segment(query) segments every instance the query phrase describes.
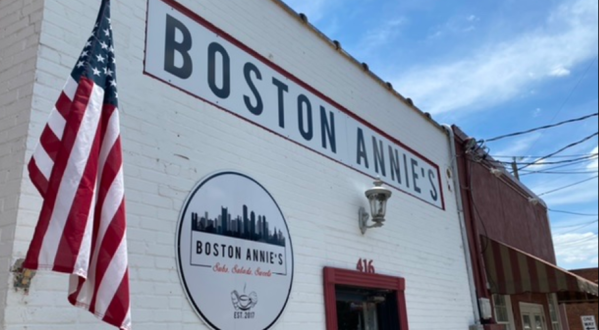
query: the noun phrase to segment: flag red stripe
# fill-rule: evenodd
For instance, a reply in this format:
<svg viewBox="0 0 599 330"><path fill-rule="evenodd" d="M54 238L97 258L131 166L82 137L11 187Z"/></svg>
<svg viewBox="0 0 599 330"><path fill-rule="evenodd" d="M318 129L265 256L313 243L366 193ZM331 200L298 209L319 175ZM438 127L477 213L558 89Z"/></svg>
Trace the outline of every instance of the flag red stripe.
<svg viewBox="0 0 599 330"><path fill-rule="evenodd" d="M82 277L77 277L78 280L77 287L73 292L69 294L68 299L71 304L75 306L81 305L79 304L81 303L77 301L78 296L80 293L86 281L86 279ZM84 307L89 308L87 305Z"/></svg>
<svg viewBox="0 0 599 330"><path fill-rule="evenodd" d="M129 293L129 275L127 270L124 275L120 285L107 310L103 319L107 323L111 324L122 329L127 324L123 324L128 315L127 315L130 308Z"/></svg>
<svg viewBox="0 0 599 330"><path fill-rule="evenodd" d="M48 188L44 197L44 202L40 216L24 265L25 268L34 269L52 267L52 269L59 272L72 273L74 269L65 266L45 265L40 265L39 259L43 242L49 227L49 223L51 219L56 205L57 196L76 138L78 132L82 122L83 116L93 89L93 82L85 78L81 78L77 90L75 99L71 105L62 141L61 148L53 169L51 178L49 178Z"/></svg>
<svg viewBox="0 0 599 330"><path fill-rule="evenodd" d="M58 111L65 119L68 118L71 106L72 106L72 102L69 98L63 90L55 106Z"/></svg>
<svg viewBox="0 0 599 330"><path fill-rule="evenodd" d="M44 197L47 191L48 187L48 181L46 177L42 173L39 169L36 163L35 159L32 159L28 165L29 175L31 180L38 191Z"/></svg>
<svg viewBox="0 0 599 330"><path fill-rule="evenodd" d="M47 153L51 160L55 162L61 147L61 137L56 136L55 132L51 129L49 125L47 124L44 129L40 138L40 146ZM49 184L48 179L41 171L36 162L33 157L28 167L31 180L42 196L45 196ZM55 106L56 111L65 119L68 115L72 103L63 90Z"/></svg>
<svg viewBox="0 0 599 330"><path fill-rule="evenodd" d="M97 240L100 235L100 225L102 217L102 212L105 201L112 185L115 181L122 166L122 151L120 145L120 138L117 138L114 144L110 147L110 151L104 162L100 180L98 187L96 212L95 215L94 233L92 243L92 259L98 254L95 260L94 287L94 293L90 305L90 311L94 314L96 293L104 275L105 269L101 269L98 264L100 257L104 257L98 253L102 251L102 247L107 238L105 232L97 252L96 250L98 244ZM105 136L106 132L109 128L110 120L111 117L117 109L112 106L106 106L104 109L106 115L102 119L102 136ZM118 245L122 237L116 239L113 243ZM124 208L124 201L121 201L119 208ZM111 227L114 219L111 219ZM104 144L110 141L103 141ZM117 216L120 211L117 209Z"/></svg>
<svg viewBox="0 0 599 330"><path fill-rule="evenodd" d="M107 274L107 271L126 233L126 229L124 221L125 213L125 204L123 199L113 219L112 219L109 227L100 246L98 258L96 264L94 295L90 305L93 309L95 307L98 290L105 276L109 276L112 274Z"/></svg>
<svg viewBox="0 0 599 330"><path fill-rule="evenodd" d="M119 171L123 164L121 147L120 146L120 138L118 138L110 148L109 155L101 166L102 166L102 171L98 188L98 213L100 213L107 194ZM113 106L108 106L103 108L105 115L102 119L102 136L105 136L111 117L116 110ZM102 142L106 144L106 141Z"/></svg>
<svg viewBox="0 0 599 330"><path fill-rule="evenodd" d="M100 130L97 130L89 155L86 166L69 213L64 229L64 233L61 239L54 264L54 271L73 271L78 257L85 233L86 225L89 220L90 214L93 210L92 206L95 195L95 190L97 178L98 162L98 157L100 146L101 134ZM100 111L100 109L94 109L86 111Z"/></svg>
<svg viewBox="0 0 599 330"><path fill-rule="evenodd" d="M55 134L52 129L47 125L42 133L40 145L41 145L51 159L55 162L61 147L61 140Z"/></svg>
<svg viewBox="0 0 599 330"><path fill-rule="evenodd" d="M123 160L119 128L118 105L115 76L108 73L115 71L109 0L103 0L96 23L96 27L68 81L58 99L40 138L40 143L28 165L32 182L40 192L44 200L37 227L24 264L27 269L50 269L71 274L68 299L73 305L86 308L102 320L123 330L131 330L128 265L127 260L125 205L123 181Z"/></svg>

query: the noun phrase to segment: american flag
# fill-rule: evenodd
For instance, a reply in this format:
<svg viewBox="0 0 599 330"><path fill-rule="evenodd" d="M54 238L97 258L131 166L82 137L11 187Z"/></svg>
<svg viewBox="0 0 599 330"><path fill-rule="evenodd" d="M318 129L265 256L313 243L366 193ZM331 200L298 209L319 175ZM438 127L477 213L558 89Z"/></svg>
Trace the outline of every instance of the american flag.
<svg viewBox="0 0 599 330"><path fill-rule="evenodd" d="M30 178L43 197L43 205L35 232L23 267L29 269L42 269L71 274L70 289L68 298L71 304L86 309L104 321L121 329L131 330L129 283L126 236L126 226L122 150L120 136L117 85L109 0L103 0L95 27L52 112L29 165Z"/></svg>

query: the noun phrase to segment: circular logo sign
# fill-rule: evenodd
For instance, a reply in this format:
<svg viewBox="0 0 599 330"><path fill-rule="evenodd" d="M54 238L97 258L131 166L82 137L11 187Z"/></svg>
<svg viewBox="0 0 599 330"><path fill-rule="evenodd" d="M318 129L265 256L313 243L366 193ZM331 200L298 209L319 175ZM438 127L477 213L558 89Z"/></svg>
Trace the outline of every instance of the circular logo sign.
<svg viewBox="0 0 599 330"><path fill-rule="evenodd" d="M294 272L293 250L288 228L282 212L268 191L252 178L239 173L225 172L208 177L195 188L185 205L179 221L177 244L178 264L181 278L188 297L197 312L206 323L216 330L242 329L247 330L266 330L274 325L286 307L291 290Z"/></svg>

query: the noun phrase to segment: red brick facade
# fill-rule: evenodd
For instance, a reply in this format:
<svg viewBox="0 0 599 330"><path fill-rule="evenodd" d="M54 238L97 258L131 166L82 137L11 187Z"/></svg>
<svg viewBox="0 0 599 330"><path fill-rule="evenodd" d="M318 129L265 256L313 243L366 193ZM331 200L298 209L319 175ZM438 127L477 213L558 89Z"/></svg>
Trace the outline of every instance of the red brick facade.
<svg viewBox="0 0 599 330"><path fill-rule="evenodd" d="M483 257L485 246L481 241L481 235L525 252L552 264L557 263L551 234L550 223L546 206L541 203L532 203L530 199L537 198L530 191L511 176L499 169L490 161L474 161L466 149L466 143L468 136L458 128L454 127L456 135L456 145L462 190L464 209L474 272L474 281L479 297L492 299L492 293L488 286L489 281L485 268L485 263ZM511 296L515 330L523 330L520 303L541 304L550 327L549 300L547 294L523 294ZM495 320L486 320L490 323L495 323Z"/></svg>
<svg viewBox="0 0 599 330"><path fill-rule="evenodd" d="M595 316L595 321L599 323L599 304L595 303L582 303L580 304L571 304L566 307L567 313L568 322L571 330L587 330L583 328L581 317L584 316ZM599 271L598 267L593 269L587 269L570 271L573 273L589 280L595 283L598 283L599 277Z"/></svg>

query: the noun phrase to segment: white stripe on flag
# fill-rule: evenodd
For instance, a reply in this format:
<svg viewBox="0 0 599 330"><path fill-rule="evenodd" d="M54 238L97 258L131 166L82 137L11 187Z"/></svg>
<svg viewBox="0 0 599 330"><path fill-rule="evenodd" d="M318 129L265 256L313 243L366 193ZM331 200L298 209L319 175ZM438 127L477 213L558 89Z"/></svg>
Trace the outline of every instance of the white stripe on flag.
<svg viewBox="0 0 599 330"><path fill-rule="evenodd" d="M61 238L63 237L65 225L82 178L99 125L102 109L104 90L94 84L91 95L68 162L58 190L56 201L47 232L44 238L40 252L39 263L42 267L54 264Z"/></svg>
<svg viewBox="0 0 599 330"><path fill-rule="evenodd" d="M50 177L54 164L54 162L45 150L40 144L36 149L33 156L34 159L38 168L47 181Z"/></svg>
<svg viewBox="0 0 599 330"><path fill-rule="evenodd" d="M116 293L122 282L128 266L127 263L127 254L126 235L123 235L123 239L119 242L119 246L113 258L111 259L110 264L102 281L98 288L96 304L96 312L103 316L109 307Z"/></svg>
<svg viewBox="0 0 599 330"><path fill-rule="evenodd" d="M100 179L102 177L104 169L108 156L115 144L120 135L119 126L120 128L118 109L115 109L109 119L107 129L103 138L101 149L99 157L99 167L98 171Z"/></svg>
<svg viewBox="0 0 599 330"><path fill-rule="evenodd" d="M73 271L73 274L86 278L87 278L88 274L89 264L93 234L93 229L95 213L94 211L97 202L96 198L93 198L90 205L90 212L89 212L84 234L81 241L81 245L79 250L77 254L77 257ZM94 192L96 192L98 183L96 181L94 188Z"/></svg>
<svg viewBox="0 0 599 330"><path fill-rule="evenodd" d="M55 108L52 111L48 120L48 126L54 133L59 140L62 138L64 131L66 123L66 120L59 111Z"/></svg>
<svg viewBox="0 0 599 330"><path fill-rule="evenodd" d="M93 297L96 279L95 274L97 267L98 257L101 250L101 246L105 243L104 241L106 233L123 201L124 197L124 192L123 179L119 180L123 174L122 166L115 180L112 184L107 194L101 210L101 214L94 252L90 264L90 276L83 286L77 298L77 301L89 305ZM105 276L109 275L107 272Z"/></svg>
<svg viewBox="0 0 599 330"><path fill-rule="evenodd" d="M68 100L73 100L78 87L78 82L73 79L72 76L69 76L65 85L63 89L64 94L70 99Z"/></svg>

